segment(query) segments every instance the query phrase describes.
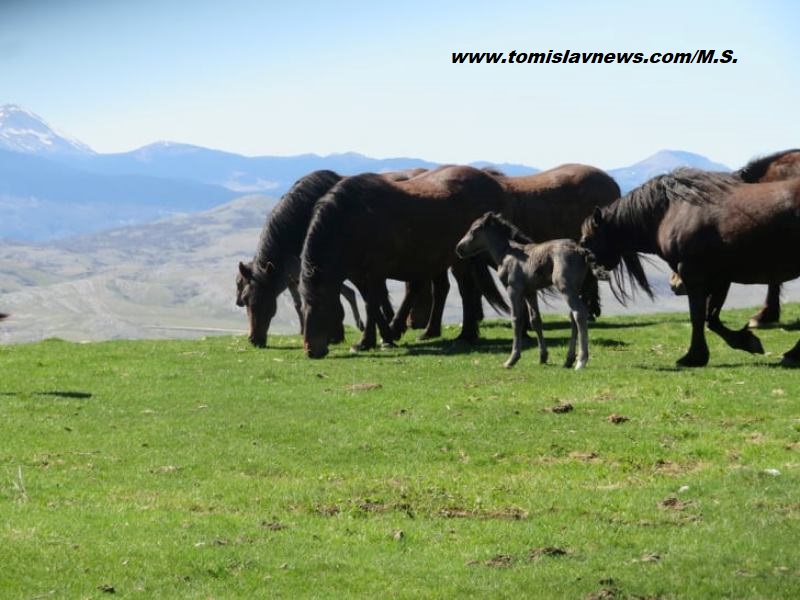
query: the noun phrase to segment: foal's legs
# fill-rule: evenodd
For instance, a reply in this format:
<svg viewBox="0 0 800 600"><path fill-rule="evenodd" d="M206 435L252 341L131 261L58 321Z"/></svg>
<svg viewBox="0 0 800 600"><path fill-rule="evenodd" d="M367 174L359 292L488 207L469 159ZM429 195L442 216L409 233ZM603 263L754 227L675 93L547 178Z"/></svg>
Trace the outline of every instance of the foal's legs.
<svg viewBox="0 0 800 600"><path fill-rule="evenodd" d="M540 356L540 364L546 364L548 359L548 353L543 333L541 316L538 304L538 299L537 292L535 291L528 296L527 301L529 309L529 322L532 325L537 337ZM522 319L520 326L523 331L523 335L527 336L526 330L528 326L526 320Z"/></svg>
<svg viewBox="0 0 800 600"><path fill-rule="evenodd" d="M768 290L764 305L756 314L751 317L748 323L748 327L753 328L761 328L773 326L777 326L780 320L780 302L781 284L769 284Z"/></svg>
<svg viewBox="0 0 800 600"><path fill-rule="evenodd" d="M588 348L588 310L586 305L580 297L577 289L569 289L564 292L570 311L571 333L567 356L564 366L569 369L574 363L576 371L586 366L589 357ZM575 363L576 355L576 344L578 348L577 363Z"/></svg>
<svg viewBox="0 0 800 600"><path fill-rule="evenodd" d="M525 310L525 300L521 290L517 290L511 286L508 286L507 291L509 295L513 328L513 334L514 334L511 354L503 366L506 368L510 368L514 366L521 356L522 344L522 338L524 325L521 317Z"/></svg>
<svg viewBox="0 0 800 600"><path fill-rule="evenodd" d="M350 306L357 327L360 331L364 331L364 324L361 318L357 304L356 299L355 291L345 284L342 284L340 292L341 296L344 297Z"/></svg>
<svg viewBox="0 0 800 600"><path fill-rule="evenodd" d="M732 330L726 327L720 320L720 313L731 283L727 282L713 287L707 299L707 318L708 328L720 336L731 348L743 350L753 353L763 354L764 350L760 340L745 326L739 330Z"/></svg>

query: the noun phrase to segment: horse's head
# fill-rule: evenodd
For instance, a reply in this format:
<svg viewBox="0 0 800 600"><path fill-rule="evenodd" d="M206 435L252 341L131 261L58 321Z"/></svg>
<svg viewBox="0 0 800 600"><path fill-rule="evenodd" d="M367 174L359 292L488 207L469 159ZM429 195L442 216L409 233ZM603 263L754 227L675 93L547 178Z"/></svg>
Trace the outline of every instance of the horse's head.
<svg viewBox="0 0 800 600"><path fill-rule="evenodd" d="M272 263L267 263L265 268L260 268L252 262L246 263L240 262L236 279L237 292L236 297L236 305L247 309L250 332L248 338L255 347L266 347L267 334L271 320L275 315L277 308L277 294L275 290L275 269Z"/></svg>
<svg viewBox="0 0 800 600"><path fill-rule="evenodd" d="M621 258L621 253L618 249L611 227L606 221L602 209L595 207L593 214L582 223L580 244L592 252L597 264L608 270L613 270L618 266Z"/></svg>
<svg viewBox="0 0 800 600"><path fill-rule="evenodd" d="M307 289L303 289L304 300L302 309L303 320L304 349L308 358L324 358L328 353L328 343L337 343L342 341L344 337L343 328L344 310L339 299L339 291L342 283L329 282L320 282L310 294Z"/></svg>
<svg viewBox="0 0 800 600"><path fill-rule="evenodd" d="M466 258L478 254L486 249L486 243L483 234L486 228L490 226L490 223L494 215L488 212L474 221L467 232L458 243L455 251L457 256L461 258Z"/></svg>

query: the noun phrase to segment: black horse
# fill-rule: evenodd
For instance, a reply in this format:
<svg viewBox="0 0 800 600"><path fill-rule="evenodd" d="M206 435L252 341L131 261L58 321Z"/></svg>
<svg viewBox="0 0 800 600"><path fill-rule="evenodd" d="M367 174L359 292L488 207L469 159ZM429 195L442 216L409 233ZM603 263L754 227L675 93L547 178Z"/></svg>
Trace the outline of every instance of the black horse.
<svg viewBox="0 0 800 600"><path fill-rule="evenodd" d="M302 330L302 317L298 287L300 268L300 253L315 203L343 178L336 173L328 170L319 170L300 178L281 199L269 215L262 230L256 253L252 261L238 264L236 304L247 309L250 330L249 339L255 346L262 347L266 345L268 329L277 309L277 298L287 287L292 295ZM339 292L350 303L357 326L363 329L353 290L342 283ZM341 322L332 335L332 341L340 341L345 336ZM392 311L384 286L381 310Z"/></svg>
<svg viewBox="0 0 800 600"><path fill-rule="evenodd" d="M488 174L470 167L445 166L402 182L391 182L375 174L366 174L345 179L334 187L316 206L302 252L301 291L305 321L304 344L309 357L325 357L332 325L336 319L335 294L344 278L356 284L367 305L367 327L358 349L375 347L375 336L370 323L378 324L384 339L393 337L388 325L380 316L377 306L381 282L388 278L419 283L432 280L452 266L461 293L464 313L460 339L470 341L477 339L480 293L468 263L457 259L454 252L455 245L474 219L486 212L502 210L505 198L501 185ZM495 287L496 298L502 300Z"/></svg>
<svg viewBox="0 0 800 600"><path fill-rule="evenodd" d="M745 183L766 183L785 180L800 177L800 150L794 149L779 152L750 161L746 166L731 174ZM748 323L749 328L761 328L775 326L780 322L780 304L781 284L768 284L768 291L763 305L756 314L751 317ZM727 294L719 294L714 298L715 305L708 304L707 317L711 325L715 325ZM687 293L680 278L673 272L670 280L670 284L674 292L679 295Z"/></svg>
<svg viewBox="0 0 800 600"><path fill-rule="evenodd" d="M800 179L770 183L748 184L729 174L704 172L692 169L680 169L672 173L654 178L604 209L598 209L584 224L581 242L594 253L599 264L608 269L616 268L623 259L633 282L649 293L650 289L636 252L658 254L682 277L688 294L692 328L690 350L677 362L681 366L704 366L708 362L709 352L704 333L707 304L714 305L726 294L731 282L776 284L793 279L800 275L800 256L797 245L800 238ZM734 348L755 352L763 351L760 341L747 327L733 332L715 318L708 326ZM784 356L783 363L788 365L800 363L800 342Z"/></svg>

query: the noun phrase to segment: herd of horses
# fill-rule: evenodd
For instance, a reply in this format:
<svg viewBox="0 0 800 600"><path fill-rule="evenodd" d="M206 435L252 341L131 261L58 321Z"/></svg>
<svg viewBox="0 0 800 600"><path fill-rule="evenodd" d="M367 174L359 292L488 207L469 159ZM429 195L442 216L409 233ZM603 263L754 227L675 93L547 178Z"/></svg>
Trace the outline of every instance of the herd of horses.
<svg viewBox="0 0 800 600"><path fill-rule="evenodd" d="M565 296L572 330L565 366L584 367L588 358L587 320L600 313L597 279L609 279L613 295L624 304L638 288L653 297L639 255L656 254L673 269L673 288L688 295L692 329L690 350L677 363L682 366L704 366L709 359L704 326L720 335L732 348L763 353L761 343L750 329L778 322L781 283L800 277L800 150L788 150L752 161L734 174L683 168L654 178L622 197L618 185L607 173L590 166L569 164L529 176L511 177L492 169L455 166L343 177L330 171L316 171L298 180L271 212L263 228L253 260L237 267L237 304L247 309L251 343L264 347L280 293L289 288L298 311L306 356L324 358L330 344L344 340L342 294L349 302L362 335L354 350L366 350L398 340L410 324L425 326L424 339L439 336L451 271L461 294L463 317L458 340L472 342L478 339L483 297L500 312L510 311L515 325L512 353L505 365L510 367L518 360L526 330L531 326L537 334L541 363L548 359L536 294L551 287ZM731 282L770 285L764 306L743 329L729 330L719 319ZM405 297L395 313L387 295L386 279L407 281ZM783 355L783 365L800 365L800 342ZM366 312L364 322L359 315L354 292L344 282L348 279L363 297ZM510 306L498 289L490 271L494 268L507 291Z"/></svg>

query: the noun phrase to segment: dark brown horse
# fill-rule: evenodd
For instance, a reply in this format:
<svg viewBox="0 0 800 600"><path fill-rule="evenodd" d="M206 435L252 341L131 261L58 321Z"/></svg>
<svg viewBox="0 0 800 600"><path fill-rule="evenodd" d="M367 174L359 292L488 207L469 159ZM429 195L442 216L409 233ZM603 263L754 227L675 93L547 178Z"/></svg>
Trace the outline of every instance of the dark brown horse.
<svg viewBox="0 0 800 600"><path fill-rule="evenodd" d="M464 313L460 338L473 341L478 335L478 312L480 293L465 263L457 259L454 252L455 245L474 219L486 212L502 210L506 198L499 183L485 172L469 167L445 166L402 182L390 182L380 176L368 174L347 178L335 186L316 206L302 252L301 291L305 321L304 346L309 357L321 357L326 355L331 324L335 319L335 295L342 281L348 279L355 283L366 302L368 326L358 348L374 347L375 339L369 323L374 321L380 328L383 339L393 336L377 310L376 300L381 282L388 278L414 282L430 281L452 266L461 293Z"/></svg>
<svg viewBox="0 0 800 600"><path fill-rule="evenodd" d="M800 276L800 255L797 248L800 235L800 179L770 183L748 184L729 174L709 173L691 169L680 169L670 174L654 178L603 210L599 209L584 223L582 242L596 257L598 263L609 270L617 267L622 257L633 280L649 292L649 287L636 252L658 254L683 279L688 293L692 328L691 346L685 356L678 360L679 366L704 366L708 363L709 352L704 333L707 304L717 302L715 298L726 293L730 283L780 283ZM732 347L753 352L761 351L761 343L747 327L733 332L717 322L708 325ZM784 364L800 363L800 342L784 356Z"/></svg>
<svg viewBox="0 0 800 600"><path fill-rule="evenodd" d="M255 346L262 347L266 345L268 329L277 309L277 297L288 288L291 293L302 325L300 298L297 288L300 270L300 254L305 236L316 202L343 178L330 170L319 170L311 173L298 180L282 198L269 215L262 231L254 259L247 263L239 262L236 280L237 291L236 304L247 309L250 332L249 339ZM342 283L339 291L350 303L357 324L363 329L353 290ZM341 323L331 338L335 341L343 338L344 332ZM384 311L388 302L388 295L384 295Z"/></svg>
<svg viewBox="0 0 800 600"><path fill-rule="evenodd" d="M503 217L520 229L525 236L538 243L554 239L569 238L577 241L580 237L582 223L592 212L595 207L605 207L620 197L620 189L615 180L602 170L583 164L566 164L539 173L518 177L508 177L496 169L488 167L482 170L497 179L506 194L506 199ZM418 300L417 304L422 304L423 300Z"/></svg>
<svg viewBox="0 0 800 600"><path fill-rule="evenodd" d="M800 150L793 149L783 151L750 161L746 166L731 174L746 183L766 183L785 180L800 177ZM780 322L780 284L769 284L765 301L761 309L749 319L748 325L751 329L774 326ZM719 293L715 299L718 305L709 305L707 317L714 327L719 319L719 315L726 296ZM680 277L673 273L670 280L670 285L676 294L683 296L686 292Z"/></svg>

